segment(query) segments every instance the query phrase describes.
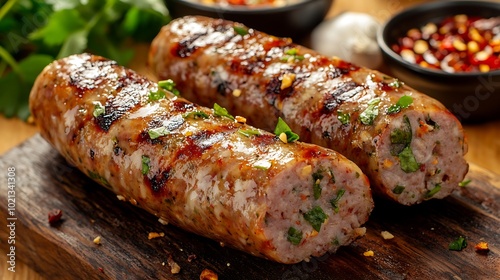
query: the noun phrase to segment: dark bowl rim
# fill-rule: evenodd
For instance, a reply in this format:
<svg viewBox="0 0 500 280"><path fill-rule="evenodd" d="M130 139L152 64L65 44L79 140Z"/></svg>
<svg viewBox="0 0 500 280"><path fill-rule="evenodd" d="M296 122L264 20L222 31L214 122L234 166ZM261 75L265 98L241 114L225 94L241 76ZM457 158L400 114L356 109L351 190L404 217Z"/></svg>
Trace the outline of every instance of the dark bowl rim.
<svg viewBox="0 0 500 280"><path fill-rule="evenodd" d="M257 13L262 14L269 14L274 13L285 12L299 8L317 0L299 0L299 2L292 4L288 4L283 6L279 6L274 8L270 7L256 7L252 8L244 7L240 7L209 5L200 3L194 0L167 0L167 2L178 2L188 6L194 8L207 12L211 12L216 13L220 12L229 13L245 14L249 15ZM330 0L328 1L332 2L335 0Z"/></svg>
<svg viewBox="0 0 500 280"><path fill-rule="evenodd" d="M500 10L497 3L487 0L478 0L474 1L470 0L451 0L449 1L442 1L417 4L407 8L397 13L387 20L379 29L377 33L377 41L379 46L383 53L389 56L404 67L417 73L448 78L462 78L483 77L487 77L491 75L500 75L500 69L486 72L461 72L451 73L439 70L435 70L422 67L416 64L403 60L401 56L392 50L388 45L384 37L384 34L387 27L394 22L411 14L411 15L424 13L430 10L442 9L446 12L446 8L450 6L458 6L456 5L465 6L476 5L486 6L490 8L497 8Z"/></svg>

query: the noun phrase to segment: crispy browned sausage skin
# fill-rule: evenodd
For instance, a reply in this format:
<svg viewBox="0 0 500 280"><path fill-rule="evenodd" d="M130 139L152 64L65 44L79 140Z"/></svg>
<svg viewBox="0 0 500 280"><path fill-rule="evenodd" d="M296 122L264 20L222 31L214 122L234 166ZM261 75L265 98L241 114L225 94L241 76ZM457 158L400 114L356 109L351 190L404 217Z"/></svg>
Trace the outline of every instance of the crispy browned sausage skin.
<svg viewBox="0 0 500 280"><path fill-rule="evenodd" d="M373 206L368 180L356 165L339 154L325 148L305 143L284 143L272 134L215 114L213 110L199 106L161 90L166 96L155 101L150 93L159 91L157 85L134 72L101 57L83 54L56 61L45 68L36 81L30 96L31 110L43 136L71 163L92 178L117 194L152 213L160 218L184 229L213 239L249 253L283 263L293 263L334 251L341 245L346 245L363 232L361 225L366 222Z"/></svg>
<svg viewBox="0 0 500 280"><path fill-rule="evenodd" d="M149 61L150 67L160 79L168 77L174 80L185 98L204 105L216 102L224 106L234 113L247 117L249 124L272 131L279 115L300 135L301 140L337 150L355 162L368 176L376 193L406 205L416 204L431 198L444 198L456 189L468 170L468 165L463 157L467 150L462 127L458 120L439 102L406 86L402 82L376 71L356 66L338 59L325 57L311 50L292 43L290 39L274 37L245 27L233 22L202 17L185 17L173 21L162 29L153 42L150 50ZM404 95L412 98L404 97L397 110L398 101ZM413 102L406 107L408 99Z"/></svg>

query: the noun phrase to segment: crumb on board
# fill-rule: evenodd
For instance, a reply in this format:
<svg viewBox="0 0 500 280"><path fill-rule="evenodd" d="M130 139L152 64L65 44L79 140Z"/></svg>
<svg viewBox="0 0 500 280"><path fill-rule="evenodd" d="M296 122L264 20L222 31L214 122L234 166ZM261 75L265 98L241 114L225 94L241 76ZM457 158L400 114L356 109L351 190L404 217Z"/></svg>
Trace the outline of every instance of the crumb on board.
<svg viewBox="0 0 500 280"><path fill-rule="evenodd" d="M56 223L60 221L63 213L62 210L58 209L54 209L50 211L49 210L48 217L48 221L51 226L56 224Z"/></svg>
<svg viewBox="0 0 500 280"><path fill-rule="evenodd" d="M101 236L98 236L93 239L93 243L97 245L101 245Z"/></svg>
<svg viewBox="0 0 500 280"><path fill-rule="evenodd" d="M138 204L136 200L133 198L132 197L129 201L132 205L136 206Z"/></svg>
<svg viewBox="0 0 500 280"><path fill-rule="evenodd" d="M475 246L475 250L478 252L488 252L489 250L489 246L487 242L482 241L478 243Z"/></svg>
<svg viewBox="0 0 500 280"><path fill-rule="evenodd" d="M163 237L166 235L162 232L158 233L159 232L149 232L148 235L148 239L150 240L156 238Z"/></svg>
<svg viewBox="0 0 500 280"><path fill-rule="evenodd" d="M356 237L360 237L365 235L366 233L366 229L365 227L362 227L354 229L354 234Z"/></svg>
<svg viewBox="0 0 500 280"><path fill-rule="evenodd" d="M362 254L367 257L372 257L374 256L374 252L371 250L367 250L369 251L366 251Z"/></svg>
<svg viewBox="0 0 500 280"><path fill-rule="evenodd" d="M117 199L121 201L126 201L126 198L122 195L117 195Z"/></svg>
<svg viewBox="0 0 500 280"><path fill-rule="evenodd" d="M201 272L200 276L200 280L218 280L218 275L213 271L209 269L205 269Z"/></svg>
<svg viewBox="0 0 500 280"><path fill-rule="evenodd" d="M162 218L159 218L158 221L160 223L163 225L168 225L168 221Z"/></svg>
<svg viewBox="0 0 500 280"><path fill-rule="evenodd" d="M386 240L395 238L393 237L395 236L388 231L382 231L381 234L381 236Z"/></svg>
<svg viewBox="0 0 500 280"><path fill-rule="evenodd" d="M181 268L180 267L173 259L170 255L167 260L168 265L170 266L171 272L173 274L177 274L179 273Z"/></svg>
<svg viewBox="0 0 500 280"><path fill-rule="evenodd" d="M225 245L225 243L223 242L221 242L219 243L221 247L224 247Z"/></svg>

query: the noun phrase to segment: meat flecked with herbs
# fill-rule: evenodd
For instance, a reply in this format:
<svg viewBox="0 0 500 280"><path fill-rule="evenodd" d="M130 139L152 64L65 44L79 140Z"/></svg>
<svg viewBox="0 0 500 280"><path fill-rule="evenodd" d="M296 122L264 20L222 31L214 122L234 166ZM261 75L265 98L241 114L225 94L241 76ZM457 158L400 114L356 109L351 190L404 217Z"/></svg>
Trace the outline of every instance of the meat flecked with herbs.
<svg viewBox="0 0 500 280"><path fill-rule="evenodd" d="M36 80L30 96L31 111L43 137L70 163L97 182L125 199L176 226L257 256L283 263L294 263L337 250L339 246L346 245L363 234L362 224L366 222L373 207L368 179L354 163L334 151L318 146L285 139L245 124L243 118L230 115L224 108L214 103L213 108L201 107L175 95L178 91L170 80L155 83L136 73L104 58L87 54L81 54L58 60L47 66Z"/></svg>
<svg viewBox="0 0 500 280"><path fill-rule="evenodd" d="M314 51L293 43L291 39L274 37L234 22L197 16L189 16L172 21L162 29L152 43L149 56L150 69L161 79L167 77L174 80L186 99L205 105L217 102L233 113L246 117L249 124L268 130L272 130L278 118L283 118L300 137L302 141L313 143L338 151L356 163L370 179L374 193L406 205L416 204L426 200L444 198L457 189L469 168L463 156L467 151L463 128L457 118L438 101L407 86L403 82L376 71L354 65L336 58L326 57Z"/></svg>

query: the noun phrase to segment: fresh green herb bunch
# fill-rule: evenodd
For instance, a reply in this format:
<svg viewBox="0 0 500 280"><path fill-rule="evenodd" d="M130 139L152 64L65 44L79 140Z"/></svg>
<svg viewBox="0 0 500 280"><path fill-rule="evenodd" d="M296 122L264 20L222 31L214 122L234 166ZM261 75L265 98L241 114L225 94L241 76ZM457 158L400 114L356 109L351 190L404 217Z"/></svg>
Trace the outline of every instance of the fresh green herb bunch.
<svg viewBox="0 0 500 280"><path fill-rule="evenodd" d="M62 58L72 54L87 52L103 56L116 61L120 64L125 65L130 61L134 54L131 47L132 42L150 41L158 32L160 28L171 20L167 10L162 0L6 0L2 0L0 10L0 113L8 117L16 116L25 119L29 116L28 99L29 93L36 78L43 68L55 59Z"/></svg>

